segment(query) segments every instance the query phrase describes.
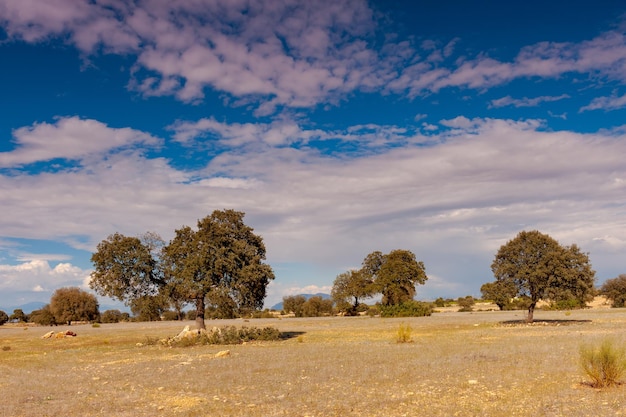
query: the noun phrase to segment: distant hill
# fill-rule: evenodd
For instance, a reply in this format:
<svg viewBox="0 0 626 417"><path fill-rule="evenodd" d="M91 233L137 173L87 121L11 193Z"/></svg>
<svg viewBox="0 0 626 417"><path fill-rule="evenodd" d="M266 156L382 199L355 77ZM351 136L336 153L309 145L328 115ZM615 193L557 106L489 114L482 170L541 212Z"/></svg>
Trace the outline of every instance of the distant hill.
<svg viewBox="0 0 626 417"><path fill-rule="evenodd" d="M10 315L14 312L13 311L17 309L21 309L25 314L29 314L33 312L32 311L40 309L44 306L46 305L46 303L40 302L30 302L25 304L17 306L7 307L6 308L0 307L0 309L9 315Z"/></svg>
<svg viewBox="0 0 626 417"><path fill-rule="evenodd" d="M329 299L332 297L328 294L322 293L319 293L315 294L297 294L293 296L302 296L306 298L304 299L309 299L318 296L323 298L321 299ZM271 309L269 310L275 310L279 311L283 309L283 302L280 302L269 308Z"/></svg>

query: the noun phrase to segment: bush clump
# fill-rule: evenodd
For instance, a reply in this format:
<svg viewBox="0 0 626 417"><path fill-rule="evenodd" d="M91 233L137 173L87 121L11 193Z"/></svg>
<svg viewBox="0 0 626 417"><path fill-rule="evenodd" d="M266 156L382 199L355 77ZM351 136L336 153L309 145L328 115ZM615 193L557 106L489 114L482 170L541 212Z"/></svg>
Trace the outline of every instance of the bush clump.
<svg viewBox="0 0 626 417"><path fill-rule="evenodd" d="M591 380L590 386L597 388L611 387L620 383L620 380L626 371L626 350L622 347L617 347L612 340L606 339L598 346L581 346L580 351L580 364L583 371Z"/></svg>
<svg viewBox="0 0 626 417"><path fill-rule="evenodd" d="M199 332L195 331L190 332L182 337L178 336L174 338L163 339L161 343L169 346L182 347L187 347L197 345L232 345L255 341L271 341L280 340L282 335L278 329L271 327L260 328L254 327L246 327L226 326L221 328L215 327L211 330Z"/></svg>
<svg viewBox="0 0 626 417"><path fill-rule="evenodd" d="M234 344L239 344L252 341L267 341L280 340L281 334L278 329L271 327L260 328L254 327L243 327L239 328L235 326L226 326L221 328L215 328L200 337L202 344L217 344L221 345Z"/></svg>
<svg viewBox="0 0 626 417"><path fill-rule="evenodd" d="M407 324L401 323L397 331L396 340L397 343L409 343L413 341L411 336L412 332L412 330L411 326Z"/></svg>
<svg viewBox="0 0 626 417"><path fill-rule="evenodd" d="M433 305L429 303L412 300L403 303L392 305L380 305L380 317L415 317L430 316L433 311Z"/></svg>

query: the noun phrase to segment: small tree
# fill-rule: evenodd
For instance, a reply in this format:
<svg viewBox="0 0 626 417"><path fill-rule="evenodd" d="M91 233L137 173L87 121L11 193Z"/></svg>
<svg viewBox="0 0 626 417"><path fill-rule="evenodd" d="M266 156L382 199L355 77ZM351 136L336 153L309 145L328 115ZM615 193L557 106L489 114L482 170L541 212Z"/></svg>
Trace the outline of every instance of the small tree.
<svg viewBox="0 0 626 417"><path fill-rule="evenodd" d="M564 297L575 297L583 304L592 292L595 278L595 272L592 268L587 254L581 252L576 245L562 247L556 240L537 231L523 232L500 248L491 266L496 280L506 285L514 284L518 296L528 296L530 300L527 321L532 323L535 306L540 299L560 299Z"/></svg>
<svg viewBox="0 0 626 417"><path fill-rule="evenodd" d="M28 316L24 313L22 309L15 309L8 319L11 321L16 321L22 323L24 323L28 321Z"/></svg>
<svg viewBox="0 0 626 417"><path fill-rule="evenodd" d="M116 309L110 309L112 310L107 310L102 313L100 319L101 323L117 323L123 320L123 315L121 311Z"/></svg>
<svg viewBox="0 0 626 417"><path fill-rule="evenodd" d="M160 321L162 313L167 310L167 304L163 298L159 296L146 295L141 297L131 300L130 305L131 311L137 321Z"/></svg>
<svg viewBox="0 0 626 417"><path fill-rule="evenodd" d="M50 309L57 323L65 322L70 326L72 321L95 321L99 316L99 307L97 298L93 295L76 287L67 287L56 290L52 296L50 303Z"/></svg>
<svg viewBox="0 0 626 417"><path fill-rule="evenodd" d="M34 310L30 316L30 322L36 323L40 325L49 326L56 325L57 323L54 316L51 311L49 304L38 310Z"/></svg>
<svg viewBox="0 0 626 417"><path fill-rule="evenodd" d="M615 278L609 279L601 286L600 290L600 294L604 296L611 301L612 307L617 308L623 308L626 304L626 274L621 274Z"/></svg>
<svg viewBox="0 0 626 417"><path fill-rule="evenodd" d="M376 292L373 282L368 275L356 270L351 270L338 275L335 279L331 293L332 298L338 306L339 310L343 312L347 315L356 315L358 310L359 305L363 299L372 297Z"/></svg>
<svg viewBox="0 0 626 417"><path fill-rule="evenodd" d="M302 317L302 310L303 306L307 299L302 295L296 295L294 296L287 296L283 297L283 310L287 313L293 313L297 317Z"/></svg>
<svg viewBox="0 0 626 417"><path fill-rule="evenodd" d="M318 317L326 315L331 315L333 310L333 304L332 300L324 299L320 296L314 296L305 301L302 306L302 317Z"/></svg>
<svg viewBox="0 0 626 417"><path fill-rule="evenodd" d="M483 300L490 300L498 306L500 310L507 310L512 308L511 301L517 294L517 289L515 286L514 282L508 281L497 281L483 284L480 289Z"/></svg>
<svg viewBox="0 0 626 417"><path fill-rule="evenodd" d="M2 325L9 321L9 317L5 311L0 310L0 325Z"/></svg>
<svg viewBox="0 0 626 417"><path fill-rule="evenodd" d="M416 290L415 286L419 284L424 284L427 279L423 262L417 261L415 256L410 250L392 250L389 254L383 254L379 251L373 252L367 256L363 262L363 266L360 272L365 275L365 278L372 281L377 293L383 294L382 301L382 305L394 305L413 300Z"/></svg>
<svg viewBox="0 0 626 417"><path fill-rule="evenodd" d="M468 295L469 296L463 297L459 297L457 301L457 302L459 306L460 307L459 312L471 312L475 303L475 301L473 297Z"/></svg>

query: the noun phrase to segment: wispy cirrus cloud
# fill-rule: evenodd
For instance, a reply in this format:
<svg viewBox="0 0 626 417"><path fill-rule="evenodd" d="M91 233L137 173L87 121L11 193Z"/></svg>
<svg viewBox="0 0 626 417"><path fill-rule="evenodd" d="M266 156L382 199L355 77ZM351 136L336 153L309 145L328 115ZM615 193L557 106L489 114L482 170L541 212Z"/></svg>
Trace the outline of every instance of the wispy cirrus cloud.
<svg viewBox="0 0 626 417"><path fill-rule="evenodd" d="M538 106L542 103L547 102L552 102L570 98L570 95L566 94L563 94L558 96L542 96L530 98L526 97L520 99L516 99L510 96L506 96L499 99L492 100L489 105L489 108L496 108L509 106L513 106L517 108L522 107L534 107Z"/></svg>
<svg viewBox="0 0 626 417"><path fill-rule="evenodd" d="M597 97L592 100L589 104L580 108L579 112L582 112L594 110L602 110L609 111L618 110L626 107L626 94L621 96L614 94L615 95L604 97Z"/></svg>

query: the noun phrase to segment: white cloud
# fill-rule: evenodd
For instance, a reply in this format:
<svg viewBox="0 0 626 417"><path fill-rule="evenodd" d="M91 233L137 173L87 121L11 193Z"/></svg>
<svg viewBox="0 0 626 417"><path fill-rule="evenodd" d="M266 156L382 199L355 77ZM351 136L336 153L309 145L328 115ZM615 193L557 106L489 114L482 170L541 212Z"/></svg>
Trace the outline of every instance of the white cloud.
<svg viewBox="0 0 626 417"><path fill-rule="evenodd" d="M509 106L513 106L517 108L522 107L534 107L538 106L542 103L547 102L552 102L570 98L569 94L563 94L558 96L542 96L531 98L525 97L521 99L515 99L510 96L506 96L502 98L498 99L492 100L489 106L491 108L495 108Z"/></svg>
<svg viewBox="0 0 626 417"><path fill-rule="evenodd" d="M92 157L79 167L53 173L0 175L0 194L11 197L4 200L0 228L2 235L36 239L65 240L72 236L83 236L73 246L92 251L96 243L116 231L132 236L152 229L168 240L181 225L191 225L215 209L232 208L248 213L246 221L265 238L269 262L277 268L278 280L290 280L279 267L287 263L307 263L324 266L324 270L293 286L301 289L308 284L327 288L346 265L358 265L371 250L410 249L425 263L429 274L439 277L443 289L470 273L462 292L490 279L489 263L498 246L523 229L539 229L568 244L574 242L604 260L604 270L618 267L609 238L599 242L598 237L626 235L626 226L620 214L626 204L626 175L622 155L626 154L626 138L623 128L591 134L543 131L540 122L459 117L441 122L439 130L430 136L427 145L409 129L375 125L359 126L325 135L348 141L368 137L363 143L370 147L393 140L403 145L350 155L321 155L314 147L284 147L285 139L267 142L265 146L249 148L245 146L215 156L204 168L189 172L178 171L161 159L149 159L140 149ZM18 284L29 292L38 285L47 290L66 282L82 283L87 273L64 262L51 269L44 257L1 268L3 286ZM241 125L223 123L212 126L217 139L232 143L234 136L246 144ZM273 128L271 124L251 128L251 135L265 134Z"/></svg>
<svg viewBox="0 0 626 417"><path fill-rule="evenodd" d="M58 263L53 269L47 261L39 260L33 260L13 265L4 265L0 264L0 291L24 292L51 293L56 289L62 287L70 286L84 287L85 278L88 277L91 271L85 270L67 263Z"/></svg>
<svg viewBox="0 0 626 417"><path fill-rule="evenodd" d="M105 124L95 120L83 119L75 117L59 118L54 124L44 123L37 123L32 126L16 129L13 133L16 148L12 151L0 152L0 167L13 167L40 161L47 161L58 158L67 159L81 159L90 155L139 146L158 146L160 141L148 134L128 128L110 128Z"/></svg>
<svg viewBox="0 0 626 417"><path fill-rule="evenodd" d="M254 96L271 97L270 105L311 106L337 94L342 94L376 78L368 74L368 66L377 58L363 39L375 26L371 11L365 1L357 0L310 2L287 0L283 2L267 1L250 2L181 0L173 3L156 0L145 0L134 3L120 2L97 3L71 0L57 0L41 8L36 1L4 2L0 7L0 19L4 20L8 36L32 42L42 41L51 36L62 37L86 54L94 54L101 50L112 53L135 53L137 58L132 87L148 95L175 95L184 102L203 99L203 88L209 87L240 97Z"/></svg>
<svg viewBox="0 0 626 417"><path fill-rule="evenodd" d="M626 107L626 94L621 96L614 95L607 97L597 97L592 100L589 104L581 108L579 112L594 110L602 110L609 111L618 110Z"/></svg>
<svg viewBox="0 0 626 417"><path fill-rule="evenodd" d="M445 44L431 40L400 40L391 33L377 51L370 46L378 31L384 33L386 28L374 22L375 11L363 0L323 0L312 3L298 0L248 2L180 0L176 2L163 2L158 0L94 2L69 0L52 0L43 4L37 0L4 1L0 5L0 20L10 38L40 43L52 37L62 38L88 56L103 53L132 54L135 58L130 87L148 96L173 95L186 102L202 101L206 87L226 93L229 97L255 103L258 116L274 113L280 106L309 107L322 103L335 103L355 90L384 89L413 97L449 87L459 87L484 90L520 78L556 78L568 73L586 74L592 82L599 77L626 82L626 38L621 27L601 34L592 39L576 43L542 42L522 48L514 59L507 63L481 52L470 57L460 49L462 40L455 38Z"/></svg>

